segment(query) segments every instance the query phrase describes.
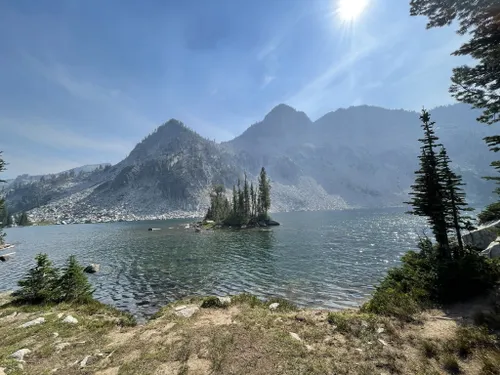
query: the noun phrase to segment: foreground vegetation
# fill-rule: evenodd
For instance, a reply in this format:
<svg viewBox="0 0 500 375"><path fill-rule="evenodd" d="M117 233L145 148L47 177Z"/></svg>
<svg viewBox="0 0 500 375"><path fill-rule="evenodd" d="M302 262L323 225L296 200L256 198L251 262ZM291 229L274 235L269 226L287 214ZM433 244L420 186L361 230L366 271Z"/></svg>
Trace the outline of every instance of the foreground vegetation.
<svg viewBox="0 0 500 375"><path fill-rule="evenodd" d="M497 374L500 367L500 353L497 339L484 328L459 324L438 310L415 315L410 323L393 318L355 311L332 312L319 310L300 310L288 302L276 299L264 301L250 295L240 295L214 304L215 298L193 298L168 305L146 324L135 326L127 316L96 302L36 306L12 304L6 296L0 309L0 367L4 368L6 374L89 374L106 375L159 374L339 374L448 374L459 373L485 375ZM19 368L19 362L9 356L13 353L24 348L32 351L24 357L23 370ZM27 328L19 328L22 324L40 317L45 317L45 323ZM77 319L77 324L67 324L62 321L68 314ZM182 316L184 311L191 311L189 315Z"/></svg>

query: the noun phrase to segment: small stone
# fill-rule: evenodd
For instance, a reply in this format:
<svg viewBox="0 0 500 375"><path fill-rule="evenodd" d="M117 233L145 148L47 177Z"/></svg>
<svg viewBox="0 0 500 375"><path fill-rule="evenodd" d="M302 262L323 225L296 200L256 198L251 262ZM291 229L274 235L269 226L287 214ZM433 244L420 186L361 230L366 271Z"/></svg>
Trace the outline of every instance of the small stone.
<svg viewBox="0 0 500 375"><path fill-rule="evenodd" d="M310 352L314 350L314 348L310 345L306 345L306 349Z"/></svg>
<svg viewBox="0 0 500 375"><path fill-rule="evenodd" d="M175 307L174 310L177 311L183 310L187 308L187 306L185 305L180 305L182 306Z"/></svg>
<svg viewBox="0 0 500 375"><path fill-rule="evenodd" d="M370 326L369 325L368 322L364 321L363 322L362 320L361 325L366 328Z"/></svg>
<svg viewBox="0 0 500 375"><path fill-rule="evenodd" d="M20 361L17 365L18 369L22 371L24 370L24 364L21 362Z"/></svg>
<svg viewBox="0 0 500 375"><path fill-rule="evenodd" d="M92 357L88 355L80 362L80 368L84 368L87 364L89 360Z"/></svg>
<svg viewBox="0 0 500 375"><path fill-rule="evenodd" d="M59 313L57 316L58 319L60 319L65 315L63 313Z"/></svg>
<svg viewBox="0 0 500 375"><path fill-rule="evenodd" d="M378 339L379 342L384 346L388 346L388 343L381 339Z"/></svg>
<svg viewBox="0 0 500 375"><path fill-rule="evenodd" d="M380 334L384 332L385 330L385 329L381 327L377 329L377 333Z"/></svg>
<svg viewBox="0 0 500 375"><path fill-rule="evenodd" d="M100 265L98 264L92 264L94 263L90 264L86 267L85 266L84 272L93 274L99 272L100 268Z"/></svg>
<svg viewBox="0 0 500 375"><path fill-rule="evenodd" d="M360 353L364 352L363 351L362 349L358 348L354 349Z"/></svg>
<svg viewBox="0 0 500 375"><path fill-rule="evenodd" d="M275 310L279 307L279 303L273 303L269 305L269 309L271 310Z"/></svg>
<svg viewBox="0 0 500 375"><path fill-rule="evenodd" d="M45 318L41 317L36 319L35 319L26 323L25 323L18 327L20 328L26 328L37 325L45 323Z"/></svg>
<svg viewBox="0 0 500 375"><path fill-rule="evenodd" d="M291 332L290 331L290 336L294 339L298 341L302 341L302 340L299 336L298 334Z"/></svg>
<svg viewBox="0 0 500 375"><path fill-rule="evenodd" d="M70 315L68 315L68 317L67 315L63 321L63 323L76 324L78 323L78 320Z"/></svg>
<svg viewBox="0 0 500 375"><path fill-rule="evenodd" d="M180 310L176 310L174 314L180 317L190 318L192 316L199 310L199 307L197 306L191 306L189 307L185 306L185 308Z"/></svg>
<svg viewBox="0 0 500 375"><path fill-rule="evenodd" d="M283 323L283 321L281 317L279 317L274 321L277 323Z"/></svg>
<svg viewBox="0 0 500 375"><path fill-rule="evenodd" d="M59 333L57 332L55 332L52 334L54 338L58 338L59 337Z"/></svg>
<svg viewBox="0 0 500 375"><path fill-rule="evenodd" d="M24 348L26 349L23 349L19 350L12 354L11 355L10 357L13 358L18 361L22 361L24 360L24 356L29 355L31 352L31 350Z"/></svg>
<svg viewBox="0 0 500 375"><path fill-rule="evenodd" d="M58 372L59 369L57 368L55 368L51 370L51 372L52 374Z"/></svg>
<svg viewBox="0 0 500 375"><path fill-rule="evenodd" d="M5 368L1 367L0 368L0 375L6 375L5 370Z"/></svg>
<svg viewBox="0 0 500 375"><path fill-rule="evenodd" d="M218 297L218 299L221 303L226 304L230 304L231 302L231 298L228 296L224 296L226 297Z"/></svg>
<svg viewBox="0 0 500 375"><path fill-rule="evenodd" d="M67 347L68 347L72 344L65 342L61 343L60 343L55 346L56 350L56 351L60 352L61 351Z"/></svg>
<svg viewBox="0 0 500 375"><path fill-rule="evenodd" d="M296 315L295 318L295 320L301 322L305 322L306 320L306 318L304 316L300 315Z"/></svg>

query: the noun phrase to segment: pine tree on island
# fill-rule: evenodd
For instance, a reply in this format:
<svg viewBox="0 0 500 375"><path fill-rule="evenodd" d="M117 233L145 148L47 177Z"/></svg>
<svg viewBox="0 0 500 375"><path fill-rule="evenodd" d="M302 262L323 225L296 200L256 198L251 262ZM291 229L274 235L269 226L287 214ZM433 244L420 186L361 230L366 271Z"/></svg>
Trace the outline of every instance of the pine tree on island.
<svg viewBox="0 0 500 375"><path fill-rule="evenodd" d="M268 213L271 205L271 198L270 196L271 186L264 167L263 166L259 175L257 188L254 188L253 183L249 183L246 173L242 182L239 178L237 184L233 186L231 202L225 194L225 187L221 185L215 186L210 195L210 206L205 217L205 222L212 221L216 224L225 227L233 227L246 228L251 227L280 225L271 220Z"/></svg>

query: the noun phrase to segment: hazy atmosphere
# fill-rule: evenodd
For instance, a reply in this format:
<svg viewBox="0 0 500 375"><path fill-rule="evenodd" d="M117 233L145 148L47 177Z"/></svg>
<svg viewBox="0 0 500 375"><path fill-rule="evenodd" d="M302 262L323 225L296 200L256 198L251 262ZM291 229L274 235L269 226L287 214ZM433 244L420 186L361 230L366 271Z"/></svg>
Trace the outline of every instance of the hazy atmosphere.
<svg viewBox="0 0 500 375"><path fill-rule="evenodd" d="M307 113L312 120L338 108L364 104L418 110L424 105L429 108L454 102L448 93L450 70L468 59L449 56L462 42L452 28L426 30L424 17L410 17L407 2L371 0L362 14L353 21L339 2L329 0L187 1L53 1L40 2L26 1L0 1L0 130L2 134L0 146L9 165L3 177L13 178L20 174L45 174L93 163L116 163L125 157L137 142L170 118L179 119L202 136L219 141L230 140L258 121L277 104L284 103Z"/></svg>

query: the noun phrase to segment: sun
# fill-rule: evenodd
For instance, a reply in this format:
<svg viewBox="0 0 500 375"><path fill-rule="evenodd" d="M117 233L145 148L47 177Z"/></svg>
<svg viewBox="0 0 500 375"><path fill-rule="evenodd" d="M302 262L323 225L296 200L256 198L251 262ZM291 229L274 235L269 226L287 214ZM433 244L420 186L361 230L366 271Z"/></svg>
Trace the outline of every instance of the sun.
<svg viewBox="0 0 500 375"><path fill-rule="evenodd" d="M365 10L368 6L369 0L338 0L337 11L338 15L342 22L353 22L357 20Z"/></svg>

